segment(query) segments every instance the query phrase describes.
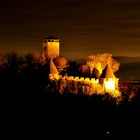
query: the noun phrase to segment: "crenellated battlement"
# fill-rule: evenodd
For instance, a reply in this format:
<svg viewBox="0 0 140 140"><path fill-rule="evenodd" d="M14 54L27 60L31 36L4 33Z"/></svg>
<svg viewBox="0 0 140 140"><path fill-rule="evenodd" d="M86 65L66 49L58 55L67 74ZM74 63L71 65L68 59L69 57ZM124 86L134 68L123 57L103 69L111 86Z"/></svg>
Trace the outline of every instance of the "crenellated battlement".
<svg viewBox="0 0 140 140"><path fill-rule="evenodd" d="M116 78L100 78L98 79L86 77L70 76L64 76L56 74L49 74L50 81L51 80L60 80L64 81L62 80L71 81L69 82L75 83L79 82L79 84L86 84L84 85L88 84L91 85L92 88L97 90L99 90L97 89L102 87L102 90L106 92L111 92L111 93L117 90L118 88L118 80L120 79Z"/></svg>
<svg viewBox="0 0 140 140"><path fill-rule="evenodd" d="M85 77L71 76L64 76L56 74L49 74L49 78L52 80L56 79L57 80L61 78L64 79L76 81L83 82L87 83L85 82L92 83L97 83L95 84L99 83L99 79L91 78Z"/></svg>

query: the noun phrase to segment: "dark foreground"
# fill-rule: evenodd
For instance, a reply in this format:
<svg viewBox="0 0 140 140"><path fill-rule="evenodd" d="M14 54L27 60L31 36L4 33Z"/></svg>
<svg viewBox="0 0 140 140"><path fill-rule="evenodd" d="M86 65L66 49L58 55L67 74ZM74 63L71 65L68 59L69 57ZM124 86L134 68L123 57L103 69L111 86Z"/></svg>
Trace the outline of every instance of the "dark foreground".
<svg viewBox="0 0 140 140"><path fill-rule="evenodd" d="M41 137L47 138L51 137L51 139L56 138L58 139L63 138L68 139L66 138L76 139L74 138L82 139L80 138L89 139L104 137L118 138L127 137L140 137L139 129L140 125L139 123L140 121L139 115L140 111L139 104L136 102L127 102L117 105L112 101L108 100L102 100L97 96L92 97L72 96L53 96L27 97L29 98L24 97L12 98L6 100L2 105L4 113L2 113L3 118L2 121L5 124L2 126L2 130L6 130L6 134L5 137L9 136L13 137L22 138L33 138L33 137L41 139Z"/></svg>

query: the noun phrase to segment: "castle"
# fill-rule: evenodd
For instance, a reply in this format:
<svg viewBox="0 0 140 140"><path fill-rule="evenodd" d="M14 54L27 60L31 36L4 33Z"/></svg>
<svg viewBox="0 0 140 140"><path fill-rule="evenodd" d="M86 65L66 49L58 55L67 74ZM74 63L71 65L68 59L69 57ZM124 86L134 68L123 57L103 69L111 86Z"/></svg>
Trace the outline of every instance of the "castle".
<svg viewBox="0 0 140 140"><path fill-rule="evenodd" d="M87 83L92 84L94 88L95 86L93 85L99 85L103 87L104 92L113 92L117 90L118 88L118 81L119 79L115 77L115 76L109 64L108 63L102 72L99 78L99 79L92 78L86 77L87 78L82 77L66 76L59 75L59 73L53 61L53 57L54 58L58 56L59 56L59 39L51 37L47 38L45 38L43 42L43 52L44 56L50 59L50 72L49 76L50 80L54 80L64 79L69 80L74 82L76 81L81 82L86 84Z"/></svg>

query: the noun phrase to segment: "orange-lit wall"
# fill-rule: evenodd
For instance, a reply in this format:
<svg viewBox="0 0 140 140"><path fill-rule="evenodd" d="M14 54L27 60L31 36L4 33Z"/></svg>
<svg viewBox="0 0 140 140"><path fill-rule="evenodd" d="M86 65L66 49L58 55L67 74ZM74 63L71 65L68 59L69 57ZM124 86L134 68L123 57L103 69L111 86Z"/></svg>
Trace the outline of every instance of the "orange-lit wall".
<svg viewBox="0 0 140 140"><path fill-rule="evenodd" d="M56 79L63 78L69 80L82 81L86 83L86 82L93 83L99 83L99 81L97 78L95 81L95 78L90 78L92 79L88 78L80 77L69 76L65 76L54 74L49 74L49 76L51 80Z"/></svg>
<svg viewBox="0 0 140 140"><path fill-rule="evenodd" d="M59 42L47 42L47 57L49 58L53 58L59 56Z"/></svg>
<svg viewBox="0 0 140 140"><path fill-rule="evenodd" d="M49 41L47 40L43 42L43 53L45 57L50 58L54 58L58 56L59 56L59 41L54 41L56 40L52 41Z"/></svg>
<svg viewBox="0 0 140 140"><path fill-rule="evenodd" d="M95 81L95 78L90 78L92 79L88 78L80 77L68 76L64 76L56 74L49 74L50 80L59 80L59 79L77 83L78 82L82 83L83 84L87 85L87 84L91 86L91 90L90 88L87 92L86 90L86 94L87 94L91 95L95 93L99 94L110 93L108 94L112 95L112 97L119 97L121 95L118 89L118 80L120 79L116 78L108 78L96 79ZM114 88L113 90L112 86L112 84L110 89L110 85L105 85L107 84L111 84L108 82L115 82L113 83L115 87ZM84 85L83 88L85 87Z"/></svg>

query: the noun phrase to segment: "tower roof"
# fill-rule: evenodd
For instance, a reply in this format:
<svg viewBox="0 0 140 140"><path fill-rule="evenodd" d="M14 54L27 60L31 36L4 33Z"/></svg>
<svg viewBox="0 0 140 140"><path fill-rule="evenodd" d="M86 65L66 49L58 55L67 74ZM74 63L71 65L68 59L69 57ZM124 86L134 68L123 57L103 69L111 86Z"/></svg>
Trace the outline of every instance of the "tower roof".
<svg viewBox="0 0 140 140"><path fill-rule="evenodd" d="M59 74L59 73L52 59L50 59L50 73L53 74Z"/></svg>
<svg viewBox="0 0 140 140"><path fill-rule="evenodd" d="M45 41L52 42L59 42L60 39L57 38L53 36L49 36L46 38L44 38L43 42L47 42Z"/></svg>
<svg viewBox="0 0 140 140"><path fill-rule="evenodd" d="M116 78L109 64L108 63L102 72L101 76L99 77L102 78Z"/></svg>
<svg viewBox="0 0 140 140"><path fill-rule="evenodd" d="M56 40L60 40L59 39L53 36L49 36L43 39L46 40L54 40L52 39Z"/></svg>
<svg viewBox="0 0 140 140"><path fill-rule="evenodd" d="M49 36L46 38L44 39L59 39L53 36Z"/></svg>

